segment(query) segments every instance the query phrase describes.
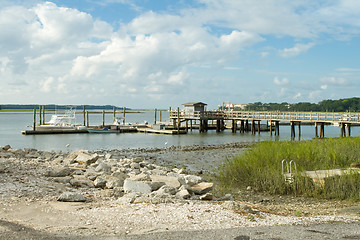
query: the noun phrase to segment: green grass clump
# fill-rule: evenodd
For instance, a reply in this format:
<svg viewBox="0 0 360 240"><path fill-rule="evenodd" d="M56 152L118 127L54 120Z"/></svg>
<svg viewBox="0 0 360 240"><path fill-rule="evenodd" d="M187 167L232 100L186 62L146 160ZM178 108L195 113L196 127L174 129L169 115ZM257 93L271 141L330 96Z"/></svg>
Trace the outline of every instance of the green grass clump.
<svg viewBox="0 0 360 240"><path fill-rule="evenodd" d="M312 179L301 175L301 172L312 170L321 170L341 168L348 168L351 164L360 162L360 138L334 138L332 139L318 139L307 141L296 142L292 141L274 142L270 141L257 144L243 154L239 155L232 159L228 159L220 169L217 176L222 188L227 190L232 189L240 189L244 187L250 186L257 191L265 192L273 194L287 194L300 195L324 198L350 199L355 199L359 200L360 188L360 174L356 173L344 176L339 176L327 179L321 185L314 183ZM295 161L297 168L295 175L294 182L290 184L284 181L284 177L281 172L281 163L283 159Z"/></svg>

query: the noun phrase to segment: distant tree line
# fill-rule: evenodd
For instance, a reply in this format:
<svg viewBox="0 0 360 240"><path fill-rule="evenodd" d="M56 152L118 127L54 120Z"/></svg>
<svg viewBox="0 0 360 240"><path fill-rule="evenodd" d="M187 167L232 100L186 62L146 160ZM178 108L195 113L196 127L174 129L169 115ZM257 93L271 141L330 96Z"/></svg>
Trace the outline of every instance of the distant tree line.
<svg viewBox="0 0 360 240"><path fill-rule="evenodd" d="M355 98L342 99L336 100L324 100L318 103L302 102L291 104L286 102L280 103L265 103L257 102L249 104L245 107L247 111L303 111L336 112L345 112L349 111L354 112L360 112L360 98L353 97Z"/></svg>
<svg viewBox="0 0 360 240"><path fill-rule="evenodd" d="M2 104L4 105L0 105L0 110L11 109L23 110L34 109L34 108L38 109L40 105L36 104ZM44 106L46 110L59 110L68 109L71 107L75 108L79 110L83 109L83 105L60 105L48 104L46 105L42 105L40 106ZM118 107L111 105L85 105L85 108L90 110L105 109L103 110L114 109L123 109L123 107Z"/></svg>

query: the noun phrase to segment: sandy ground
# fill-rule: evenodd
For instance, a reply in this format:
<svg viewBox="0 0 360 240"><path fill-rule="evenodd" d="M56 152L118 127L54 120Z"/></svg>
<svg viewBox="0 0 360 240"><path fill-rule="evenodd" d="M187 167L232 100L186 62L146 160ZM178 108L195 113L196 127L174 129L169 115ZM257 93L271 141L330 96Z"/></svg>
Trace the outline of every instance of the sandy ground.
<svg viewBox="0 0 360 240"><path fill-rule="evenodd" d="M269 196L248 191L238 193L238 200L250 207L252 212L235 210L224 207L224 203L220 201L203 201L185 200L168 203L153 204L144 202L130 204L128 199L110 197L105 190L77 189L92 201L80 203L57 202L57 198L61 193L70 189L67 184L56 183L44 175L46 168L53 164L40 159L1 159L9 164L0 174L0 239L56 239L98 236L122 236L166 232L226 229L242 227L248 227L282 225L292 225L335 222L357 222L360 217L360 204L342 201L329 201L313 199L278 196ZM157 164L185 168L190 172L201 174L212 172L226 159L243 152L247 145L241 144L229 144L218 146L198 146L161 149L149 149L121 150L121 155L127 158L141 156Z"/></svg>

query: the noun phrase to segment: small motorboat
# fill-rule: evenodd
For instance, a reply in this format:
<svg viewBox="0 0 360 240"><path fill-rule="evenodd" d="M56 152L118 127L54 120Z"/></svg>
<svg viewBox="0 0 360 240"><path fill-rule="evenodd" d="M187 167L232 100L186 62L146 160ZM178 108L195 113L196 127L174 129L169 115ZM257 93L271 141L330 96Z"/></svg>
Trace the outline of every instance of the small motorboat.
<svg viewBox="0 0 360 240"><path fill-rule="evenodd" d="M90 133L102 133L100 134L105 133L119 133L119 131L117 130L112 130L107 127L105 127L101 129L88 128L87 131Z"/></svg>

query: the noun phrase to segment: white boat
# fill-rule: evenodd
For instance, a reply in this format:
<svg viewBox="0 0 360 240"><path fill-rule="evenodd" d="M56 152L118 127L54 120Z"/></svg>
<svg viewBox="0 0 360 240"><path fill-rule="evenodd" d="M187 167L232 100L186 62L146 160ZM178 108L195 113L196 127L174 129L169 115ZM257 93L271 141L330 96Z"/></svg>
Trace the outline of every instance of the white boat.
<svg viewBox="0 0 360 240"><path fill-rule="evenodd" d="M75 118L76 120L75 113L75 109L70 108L69 110L66 110L64 114L56 114L52 115L50 121L49 121L44 124L43 124L36 126L36 130L84 130L87 128L84 126L76 126L75 123Z"/></svg>

